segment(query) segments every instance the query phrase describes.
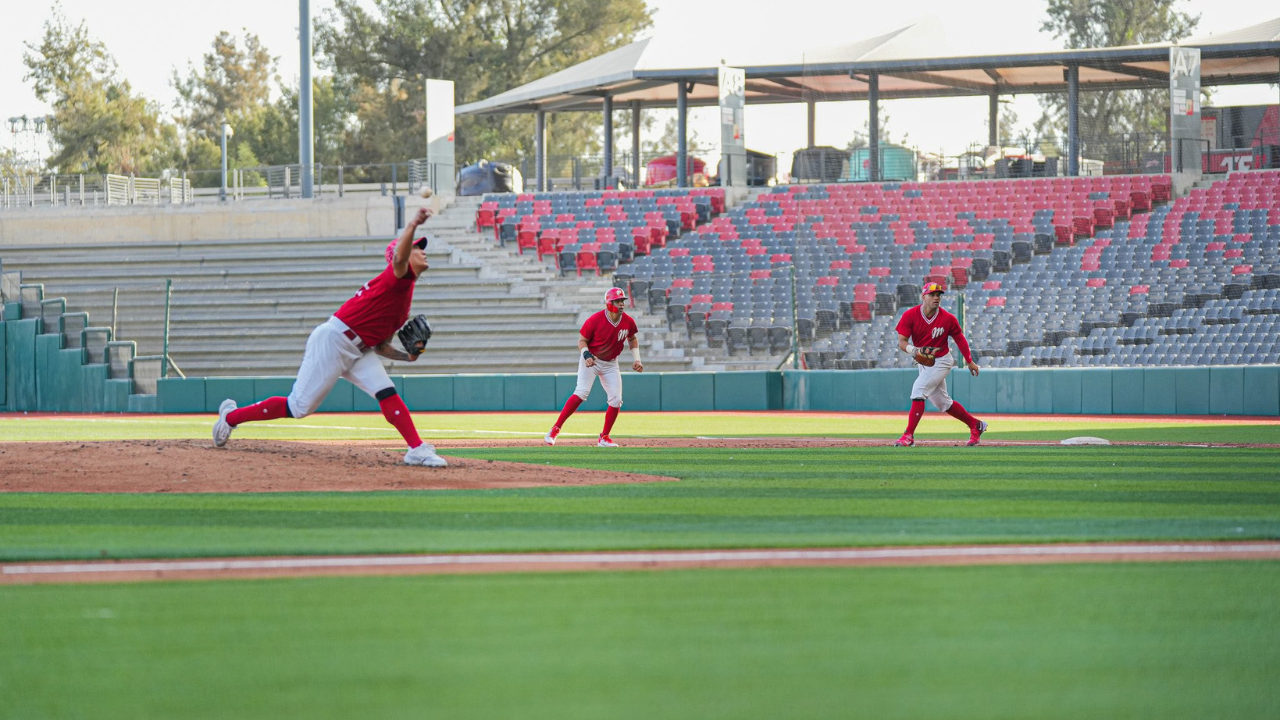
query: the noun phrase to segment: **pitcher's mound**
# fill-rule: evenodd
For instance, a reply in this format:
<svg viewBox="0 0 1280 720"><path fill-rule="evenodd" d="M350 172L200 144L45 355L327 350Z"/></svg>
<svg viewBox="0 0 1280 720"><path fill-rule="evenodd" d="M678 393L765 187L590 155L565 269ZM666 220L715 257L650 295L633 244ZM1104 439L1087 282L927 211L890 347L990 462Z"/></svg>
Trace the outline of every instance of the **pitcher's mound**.
<svg viewBox="0 0 1280 720"><path fill-rule="evenodd" d="M449 457L449 468L406 467L402 462L404 450L360 444L234 440L224 448L214 448L208 440L139 441L33 443L0 443L0 492L268 492L424 490L515 488L676 481L672 478L618 472Z"/></svg>

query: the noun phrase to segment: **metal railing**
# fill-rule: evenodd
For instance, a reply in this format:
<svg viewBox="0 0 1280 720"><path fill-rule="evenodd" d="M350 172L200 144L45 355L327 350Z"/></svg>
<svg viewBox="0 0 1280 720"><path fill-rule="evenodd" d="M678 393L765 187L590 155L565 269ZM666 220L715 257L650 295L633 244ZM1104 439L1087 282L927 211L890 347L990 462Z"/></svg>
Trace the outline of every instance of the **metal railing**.
<svg viewBox="0 0 1280 720"><path fill-rule="evenodd" d="M149 178L111 174L43 174L39 175L20 175L0 177L0 210L45 207L65 207L179 204L191 202L190 182L181 176Z"/></svg>

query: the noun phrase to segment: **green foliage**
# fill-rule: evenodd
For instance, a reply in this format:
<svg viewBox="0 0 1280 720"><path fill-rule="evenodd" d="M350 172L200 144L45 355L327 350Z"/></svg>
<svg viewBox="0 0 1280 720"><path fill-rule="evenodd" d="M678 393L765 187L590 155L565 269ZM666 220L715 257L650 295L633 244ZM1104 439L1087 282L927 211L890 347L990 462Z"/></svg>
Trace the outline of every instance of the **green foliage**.
<svg viewBox="0 0 1280 720"><path fill-rule="evenodd" d="M624 45L650 24L650 11L641 0L379 0L370 9L360 0L340 0L316 25L316 48L323 53L322 65L333 71L338 92L352 103L344 135L343 158L346 163L382 162L425 153L424 81L429 78L448 78L455 82L455 101L461 104L486 98ZM469 162L482 158L509 159L533 153L533 117L524 115L460 118L457 147L459 161ZM594 152L599 149L600 118L592 114L572 113L550 117L550 154Z"/></svg>
<svg viewBox="0 0 1280 720"><path fill-rule="evenodd" d="M37 97L51 104L54 111L49 133L55 154L46 161L50 168L64 173L156 173L171 166L178 153L177 131L162 119L158 105L134 93L128 81L118 77L116 64L104 44L91 38L85 24L71 25L56 5L52 17L45 22L43 39L37 44L27 43L23 58L27 71L24 79L33 81Z"/></svg>
<svg viewBox="0 0 1280 720"><path fill-rule="evenodd" d="M1199 16L1192 16L1180 10L1185 0L1048 0L1047 15L1041 26L1042 31L1050 32L1070 49L1108 47L1176 40L1187 36L1198 26ZM1166 132L1169 110L1167 88L1146 90L1094 91L1080 93L1079 104L1080 135L1085 138L1126 133L1142 133L1160 137ZM1051 130L1061 137L1067 133L1066 98L1064 93L1039 96L1043 112L1034 127L1038 134L1044 138Z"/></svg>
<svg viewBox="0 0 1280 720"><path fill-rule="evenodd" d="M243 120L256 114L270 100L271 80L277 79L276 60L265 49L256 35L246 32L241 46L235 37L223 30L214 38L212 50L204 55L201 69L189 65L186 77L179 76L175 70L171 82L179 97L177 104L180 114L179 119L189 133L216 140L220 134L220 124L225 121L238 129Z"/></svg>

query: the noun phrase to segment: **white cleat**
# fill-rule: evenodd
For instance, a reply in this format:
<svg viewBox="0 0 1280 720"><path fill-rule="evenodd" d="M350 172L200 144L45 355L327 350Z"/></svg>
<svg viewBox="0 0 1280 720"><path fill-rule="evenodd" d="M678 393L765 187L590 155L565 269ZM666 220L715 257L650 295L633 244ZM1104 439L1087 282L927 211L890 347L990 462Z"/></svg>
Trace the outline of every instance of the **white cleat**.
<svg viewBox="0 0 1280 720"><path fill-rule="evenodd" d="M429 443L424 443L415 448L410 449L406 454L404 458L404 464L409 465L422 466L440 468L448 467L447 461L443 458L436 454L434 446Z"/></svg>
<svg viewBox="0 0 1280 720"><path fill-rule="evenodd" d="M617 443L613 442L610 437L606 435L602 435L599 439L596 446L599 447L620 447Z"/></svg>
<svg viewBox="0 0 1280 720"><path fill-rule="evenodd" d="M555 446L559 430L558 428L552 428L543 438L545 445Z"/></svg>
<svg viewBox="0 0 1280 720"><path fill-rule="evenodd" d="M226 418L229 413L237 409L237 403L231 399L226 399L220 404L219 411L219 418L213 427L212 434L214 444L217 448L225 446L229 439L231 433L234 428L227 423Z"/></svg>

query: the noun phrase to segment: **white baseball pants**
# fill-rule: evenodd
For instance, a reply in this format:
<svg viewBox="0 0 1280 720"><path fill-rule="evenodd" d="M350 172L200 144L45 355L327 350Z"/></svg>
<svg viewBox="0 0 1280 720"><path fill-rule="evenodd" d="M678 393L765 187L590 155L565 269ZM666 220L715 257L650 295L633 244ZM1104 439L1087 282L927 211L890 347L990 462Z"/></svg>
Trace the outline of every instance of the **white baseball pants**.
<svg viewBox="0 0 1280 720"><path fill-rule="evenodd" d="M596 358L593 367L588 367L585 363L585 359L579 357L579 363L577 383L574 393L584 401L588 398L597 376L607 396L607 404L612 407L620 408L622 404L622 383L621 376L616 359L612 361L606 361Z"/></svg>
<svg viewBox="0 0 1280 720"><path fill-rule="evenodd" d="M930 367L917 363L918 376L912 387L911 394L911 399L922 398L928 399L940 411L944 412L948 410L953 402L947 390L946 380L954 365L954 353L950 351L947 355L937 358L934 366Z"/></svg>
<svg viewBox="0 0 1280 720"><path fill-rule="evenodd" d="M304 356L288 400L289 408L295 418L304 417L314 412L334 386L339 378L345 378L373 398L381 391L394 386L379 357L369 347L362 350L355 340L350 339L344 334L348 327L334 316L327 321L316 327L307 340Z"/></svg>

